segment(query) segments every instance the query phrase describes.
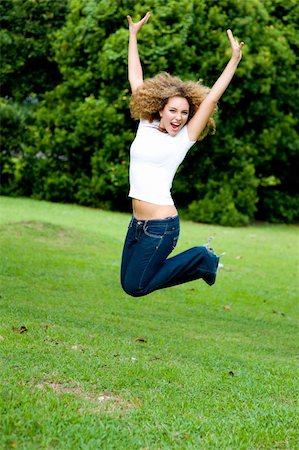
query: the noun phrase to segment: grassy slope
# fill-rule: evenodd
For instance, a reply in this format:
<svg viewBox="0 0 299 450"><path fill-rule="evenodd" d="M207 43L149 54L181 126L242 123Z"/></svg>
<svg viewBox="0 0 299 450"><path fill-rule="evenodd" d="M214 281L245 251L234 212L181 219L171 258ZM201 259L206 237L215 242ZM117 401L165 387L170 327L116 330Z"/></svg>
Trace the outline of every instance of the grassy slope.
<svg viewBox="0 0 299 450"><path fill-rule="evenodd" d="M297 387L295 378L298 373L295 360L298 355L297 301L298 297L298 227L259 225L236 229L183 222L181 237L176 252L204 242L208 236L215 235L215 250L227 252L216 285L211 288L200 281L157 292L143 298L131 299L119 287L119 267L121 251L129 216L74 206L20 199L1 198L1 308L0 349L2 357L0 448L119 449L275 449L295 449L298 445L296 410ZM18 330L23 324L29 330L21 334ZM143 337L147 342L135 341L135 337Z"/></svg>

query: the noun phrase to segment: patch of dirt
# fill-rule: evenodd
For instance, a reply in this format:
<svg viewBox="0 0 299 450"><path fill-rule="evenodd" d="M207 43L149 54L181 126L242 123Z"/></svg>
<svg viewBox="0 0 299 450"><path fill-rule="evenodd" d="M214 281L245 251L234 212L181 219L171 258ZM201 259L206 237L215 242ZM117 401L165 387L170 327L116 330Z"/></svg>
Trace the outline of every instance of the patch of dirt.
<svg viewBox="0 0 299 450"><path fill-rule="evenodd" d="M57 245L63 245L67 243L74 238L74 234L72 231L55 224L47 222L39 221L21 221L19 222L14 222L8 223L1 227L1 228L4 233L7 232L11 236L23 236L27 234L33 235L35 240L41 242L53 242Z"/></svg>
<svg viewBox="0 0 299 450"><path fill-rule="evenodd" d="M95 412L100 412L105 411L106 413L119 412L125 412L137 407L136 403L127 400L118 395L107 392L93 393L88 393L84 392L78 383L65 383L45 381L37 385L37 389L43 389L46 387L50 388L54 391L59 394L70 394L82 399L89 401L93 405Z"/></svg>

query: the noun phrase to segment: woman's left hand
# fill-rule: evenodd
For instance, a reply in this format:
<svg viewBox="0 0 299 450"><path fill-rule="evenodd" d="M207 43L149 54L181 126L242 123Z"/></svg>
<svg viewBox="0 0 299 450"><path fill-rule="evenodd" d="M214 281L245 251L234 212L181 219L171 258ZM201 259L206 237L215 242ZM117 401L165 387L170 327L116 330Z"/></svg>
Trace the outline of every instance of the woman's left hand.
<svg viewBox="0 0 299 450"><path fill-rule="evenodd" d="M229 28L227 31L227 34L230 41L232 52L232 57L238 59L236 60L240 61L242 57L242 47L245 45L244 42L238 43L238 42L234 37L232 32Z"/></svg>

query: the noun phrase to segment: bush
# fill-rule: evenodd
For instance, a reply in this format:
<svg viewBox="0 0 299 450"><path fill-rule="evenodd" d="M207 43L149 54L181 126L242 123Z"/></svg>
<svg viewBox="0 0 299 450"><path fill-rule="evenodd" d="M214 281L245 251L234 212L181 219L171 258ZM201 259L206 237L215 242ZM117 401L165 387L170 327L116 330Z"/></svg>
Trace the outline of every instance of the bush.
<svg viewBox="0 0 299 450"><path fill-rule="evenodd" d="M229 58L230 50L224 28L231 27L237 37L245 40L244 55L233 81L220 102L216 135L194 145L174 181L174 197L193 220L228 225L246 224L256 218L264 220L294 222L299 219L297 206L294 201L297 191L298 139L298 96L296 70L297 33L296 26L299 16L296 0L257 0L250 2L237 2L233 0L190 0L125 1L68 0L63 4L58 0L39 2L15 0L2 0L0 7L3 62L1 73L4 95L11 97L1 102L3 142L1 192L10 195L31 195L37 197L128 211L128 159L130 143L134 136L136 125L129 116L129 87L127 79L127 13L136 19L150 9L153 16L140 35L139 46L145 77L151 77L163 69L184 79L201 80L207 85L213 85ZM34 105L29 99L39 100Z"/></svg>
<svg viewBox="0 0 299 450"><path fill-rule="evenodd" d="M249 224L256 210L256 203L258 199L256 192L257 182L254 176L254 169L252 165L249 165L244 168L243 172L235 174L234 178L230 180L224 178L222 182L209 181L206 187L206 193L202 199L193 201L189 206L187 214L189 218L196 221L232 226L246 225Z"/></svg>
<svg viewBox="0 0 299 450"><path fill-rule="evenodd" d="M0 163L1 167L0 180L0 193L3 195L30 195L30 191L24 183L24 167L25 169L24 153L25 143L28 138L28 125L30 114L29 108L25 105L20 105L12 101L4 99L0 99L0 112L1 134L1 146Z"/></svg>

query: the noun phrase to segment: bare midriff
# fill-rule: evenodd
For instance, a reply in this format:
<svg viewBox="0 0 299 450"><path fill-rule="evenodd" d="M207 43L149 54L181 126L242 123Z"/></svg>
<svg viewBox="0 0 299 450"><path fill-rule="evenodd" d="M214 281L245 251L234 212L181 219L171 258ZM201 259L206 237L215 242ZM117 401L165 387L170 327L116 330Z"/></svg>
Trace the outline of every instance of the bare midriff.
<svg viewBox="0 0 299 450"><path fill-rule="evenodd" d="M177 215L177 208L173 205L159 205L151 203L136 199L132 199L133 214L136 219L141 220L160 220Z"/></svg>

